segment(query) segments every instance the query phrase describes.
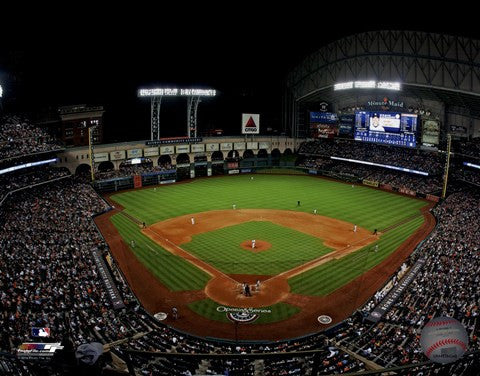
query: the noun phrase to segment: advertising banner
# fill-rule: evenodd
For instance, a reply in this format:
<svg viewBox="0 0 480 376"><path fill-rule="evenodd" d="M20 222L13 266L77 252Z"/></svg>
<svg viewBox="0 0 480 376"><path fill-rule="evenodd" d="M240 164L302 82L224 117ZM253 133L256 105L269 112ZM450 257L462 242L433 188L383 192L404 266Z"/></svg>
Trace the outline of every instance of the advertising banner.
<svg viewBox="0 0 480 376"><path fill-rule="evenodd" d="M126 158L126 154L125 150L120 150L122 151L116 151L110 152L110 160L113 161L118 160L122 160Z"/></svg>
<svg viewBox="0 0 480 376"><path fill-rule="evenodd" d="M219 144L217 143L207 143L206 146L206 150L210 152L217 151L219 151Z"/></svg>
<svg viewBox="0 0 480 376"><path fill-rule="evenodd" d="M235 142L234 145L234 150L245 150L245 142Z"/></svg>
<svg viewBox="0 0 480 376"><path fill-rule="evenodd" d="M205 145L203 144L194 144L192 145L191 146L191 152L204 152L205 150Z"/></svg>
<svg viewBox="0 0 480 376"><path fill-rule="evenodd" d="M268 142L259 142L258 148L261 149L267 149L267 151L270 147L270 143Z"/></svg>
<svg viewBox="0 0 480 376"><path fill-rule="evenodd" d="M338 123L338 118L336 113L324 112L310 112L310 122L313 123L334 124Z"/></svg>
<svg viewBox="0 0 480 376"><path fill-rule="evenodd" d="M432 120L425 120L423 121L422 130L422 144L438 145L439 143L440 129L440 124L438 121Z"/></svg>
<svg viewBox="0 0 480 376"><path fill-rule="evenodd" d="M242 114L242 134L259 134L259 129L260 125L259 121L260 115L258 114Z"/></svg>
<svg viewBox="0 0 480 376"><path fill-rule="evenodd" d="M150 148L145 148L143 151L145 157L153 156L157 156L159 155L159 151L158 147L152 147Z"/></svg>
<svg viewBox="0 0 480 376"><path fill-rule="evenodd" d="M163 138L159 140L152 140L146 141L146 145L148 146L152 146L166 144L170 144L189 143L202 142L202 138L200 137L193 138L183 137L173 137L169 138Z"/></svg>
<svg viewBox="0 0 480 376"><path fill-rule="evenodd" d="M407 188L402 187L398 189L399 192L405 194L412 196L416 196L416 192Z"/></svg>
<svg viewBox="0 0 480 376"><path fill-rule="evenodd" d="M174 148L176 148L176 152L177 154L182 153L188 153L190 152L190 148L189 145L179 145Z"/></svg>
<svg viewBox="0 0 480 376"><path fill-rule="evenodd" d="M416 263L412 267L406 274L390 291L384 298L375 308L369 315L366 319L372 322L378 322L381 318L390 308L398 299L401 296L408 286L415 278L422 268L425 263L425 259L418 259Z"/></svg>
<svg viewBox="0 0 480 376"><path fill-rule="evenodd" d="M161 146L160 149L160 154L163 155L169 155L174 154L174 146Z"/></svg>
<svg viewBox="0 0 480 376"><path fill-rule="evenodd" d="M229 151L233 149L233 144L231 143L221 143L220 146L220 150L225 151Z"/></svg>
<svg viewBox="0 0 480 376"><path fill-rule="evenodd" d="M247 149L256 150L258 149L258 142L247 142Z"/></svg>
<svg viewBox="0 0 480 376"><path fill-rule="evenodd" d="M133 176L134 184L134 188L141 188L142 186L142 179L141 175L135 175Z"/></svg>
<svg viewBox="0 0 480 376"><path fill-rule="evenodd" d="M317 124L313 123L310 125L311 133L311 137L314 138L334 138L337 134L338 136L338 125L334 124Z"/></svg>
<svg viewBox="0 0 480 376"><path fill-rule="evenodd" d="M373 187L377 187L379 186L379 182L378 181L374 181L365 179L361 182L365 185Z"/></svg>
<svg viewBox="0 0 480 376"><path fill-rule="evenodd" d="M131 150L127 150L127 157L130 158L137 158L142 157L142 149L129 149Z"/></svg>
<svg viewBox="0 0 480 376"><path fill-rule="evenodd" d="M427 194L426 197L427 200L435 202L439 202L440 198L437 196L429 194Z"/></svg>
<svg viewBox="0 0 480 376"><path fill-rule="evenodd" d="M94 153L94 161L96 162L100 162L109 161L109 154L107 153Z"/></svg>

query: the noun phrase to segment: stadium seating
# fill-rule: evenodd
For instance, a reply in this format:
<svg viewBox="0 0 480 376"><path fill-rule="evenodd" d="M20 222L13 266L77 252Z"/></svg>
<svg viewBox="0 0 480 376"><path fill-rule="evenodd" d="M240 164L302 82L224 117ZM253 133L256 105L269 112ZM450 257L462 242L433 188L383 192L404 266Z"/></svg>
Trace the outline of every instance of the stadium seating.
<svg viewBox="0 0 480 376"><path fill-rule="evenodd" d="M52 340L62 341L69 337L75 345L93 341L108 343L124 341L112 346L112 351L125 360L129 350L156 352L158 356L131 352L129 357L135 370L141 374L152 375L224 374L228 370L229 374L304 375L318 367L319 374L343 373L366 370L365 359L386 367L414 364L425 360L418 346L419 330L432 317L442 315L454 316L466 326L470 340L470 350L478 351L479 303L480 235L477 222L480 215L480 193L474 188L461 187L433 210L439 224L431 235L402 266L406 269L421 257L427 259L424 267L416 278L381 320L373 326L363 319L386 294L385 288L379 291L354 315L329 332L312 335L305 338L268 343L237 343L206 340L178 332L158 322L142 308L114 262L108 267L126 308L114 309L91 253L99 252L110 259L109 249L94 223L91 216L110 209L90 186L68 176L65 170L48 167L0 181L1 193L11 192L0 207L0 352L14 353L20 343L31 340L30 331L32 326L51 327ZM392 163L401 160L413 167L438 174L443 164L441 155L414 151L406 151L375 146L373 155L362 147L350 151L329 142L302 144L302 151L308 156L302 164L306 167L316 167L396 184L407 184L425 192L437 189L437 181L405 180L398 174L358 165L352 170L346 162L334 162L327 157L333 154ZM423 375L444 374L468 375L478 367L478 357L468 356L451 366L420 369ZM11 374L34 375L36 365L0 356L0 373L6 368ZM287 357L248 360L243 354L286 352ZM318 365L314 355L298 356L296 351L317 351ZM202 359L191 359L181 354L209 354ZM161 353L178 353L178 357L161 357ZM215 358L219 354L231 354L234 358ZM42 182L34 189L18 189ZM390 285L399 283L394 275Z"/></svg>

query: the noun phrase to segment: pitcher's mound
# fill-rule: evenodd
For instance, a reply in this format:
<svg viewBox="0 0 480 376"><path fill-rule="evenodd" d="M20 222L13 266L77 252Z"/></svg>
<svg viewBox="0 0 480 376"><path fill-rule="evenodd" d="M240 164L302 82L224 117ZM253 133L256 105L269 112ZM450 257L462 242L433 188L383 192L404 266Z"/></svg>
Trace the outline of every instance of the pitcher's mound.
<svg viewBox="0 0 480 376"><path fill-rule="evenodd" d="M254 252L261 252L267 250L271 247L271 243L261 240L256 240L255 244L255 248L252 248L252 242L251 240L247 240L243 242L240 245L243 249Z"/></svg>

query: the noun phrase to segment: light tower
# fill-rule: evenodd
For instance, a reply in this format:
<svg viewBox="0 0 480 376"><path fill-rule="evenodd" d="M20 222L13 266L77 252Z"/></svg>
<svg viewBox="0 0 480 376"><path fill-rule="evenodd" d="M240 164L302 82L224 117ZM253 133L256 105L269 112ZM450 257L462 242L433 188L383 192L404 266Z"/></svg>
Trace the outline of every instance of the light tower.
<svg viewBox="0 0 480 376"><path fill-rule="evenodd" d="M192 138L197 136L197 115L198 107L202 97L212 97L216 95L216 90L210 89L188 89L166 88L155 88L151 89L139 89L138 94L139 97L151 97L151 140L160 140L160 111L162 99L165 97L172 97L179 96L187 98L187 137Z"/></svg>

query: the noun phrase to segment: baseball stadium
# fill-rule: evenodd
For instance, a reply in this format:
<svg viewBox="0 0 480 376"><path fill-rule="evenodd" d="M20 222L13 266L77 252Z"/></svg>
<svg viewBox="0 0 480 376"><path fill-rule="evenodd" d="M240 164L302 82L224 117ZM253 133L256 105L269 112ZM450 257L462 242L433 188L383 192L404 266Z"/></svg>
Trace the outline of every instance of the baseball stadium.
<svg viewBox="0 0 480 376"><path fill-rule="evenodd" d="M14 111L7 96L14 96L8 86L0 87L0 267L0 374L10 375L460 375L478 375L479 361L480 179L480 42L474 38L414 31L386 30L353 34L324 45L298 62L283 81L280 132L271 132L263 125L264 113L240 108L232 135L208 129L201 116L204 105L216 111L223 93L214 87L151 84L137 87L135 100L148 116L149 139L104 143L103 117L106 110L100 105L72 105L59 107L54 121ZM165 136L165 112L181 103L185 122L175 135Z"/></svg>

